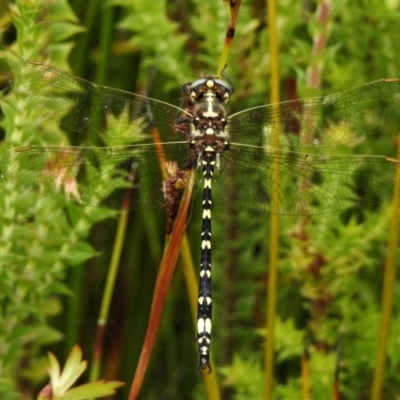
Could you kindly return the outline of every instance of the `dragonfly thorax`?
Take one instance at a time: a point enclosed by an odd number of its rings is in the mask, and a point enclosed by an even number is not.
[[[228,148],[227,135],[225,128],[227,124],[227,111],[225,105],[230,93],[229,86],[219,84],[217,79],[203,79],[198,81],[197,85],[191,84],[191,100],[196,99],[191,106],[191,114],[194,116],[191,122],[190,139],[191,147],[195,150],[198,155],[198,159],[197,166],[204,166],[204,160],[210,160],[214,159],[214,164],[218,169],[220,156]]]

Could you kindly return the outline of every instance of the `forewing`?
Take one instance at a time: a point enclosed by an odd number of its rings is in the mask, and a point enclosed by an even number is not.
[[[233,115],[228,120],[228,125],[227,129],[231,137],[231,141],[252,145],[274,145],[274,139],[272,133],[273,125],[277,128],[279,135],[278,143],[280,148],[294,149],[299,148],[311,148],[332,147],[351,144],[370,136],[376,135],[377,131],[383,132],[389,130],[396,132],[400,132],[400,79],[384,79],[360,86],[349,90],[327,96],[284,102],[274,105],[267,105],[246,110]]]
[[[24,100],[30,106],[38,110],[42,115],[58,122],[65,128],[79,133],[97,135],[110,138],[129,139],[135,142],[148,143],[152,141],[151,128],[156,125],[161,141],[166,142],[184,140],[181,136],[175,133],[172,128],[178,113],[185,112],[173,105],[128,92],[97,85],[42,63],[31,61],[22,61],[12,66],[13,80],[12,87]]]

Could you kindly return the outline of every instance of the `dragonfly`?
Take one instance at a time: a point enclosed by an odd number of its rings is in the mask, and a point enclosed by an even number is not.
[[[211,373],[210,358],[212,323],[211,277],[212,269],[211,249],[212,245],[211,232],[212,188],[239,206],[285,215],[310,215],[362,207],[388,200],[400,194],[400,186],[396,177],[400,170],[400,163],[390,156],[337,154],[326,149],[357,144],[365,138],[400,132],[400,79],[383,79],[335,94],[250,108],[230,115],[227,110],[227,103],[235,91],[227,80],[210,75],[182,85],[181,101],[178,106],[144,96],[97,85],[50,66],[34,61],[22,61],[12,67],[14,91],[25,101],[28,107],[37,109],[46,118],[52,119],[68,130],[103,140],[107,144],[101,147],[27,146],[15,149],[4,156],[1,162],[1,177],[22,188],[44,195],[85,205],[115,209],[163,206],[170,210],[179,203],[187,172],[195,169],[197,190],[202,192],[202,214],[197,321],[198,369],[208,369]],[[118,145],[110,145],[114,139]],[[126,193],[130,194],[126,203]]]

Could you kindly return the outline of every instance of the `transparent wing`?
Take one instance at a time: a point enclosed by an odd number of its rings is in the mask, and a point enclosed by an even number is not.
[[[375,205],[400,194],[400,188],[394,177],[400,173],[400,165],[396,160],[379,156],[331,156],[279,151],[267,151],[261,148],[251,148],[233,144],[222,156],[220,169],[215,173],[213,181],[216,191],[239,205],[264,209],[269,212],[281,214],[307,215],[333,212],[344,209]],[[159,156],[164,156],[175,163],[179,171],[185,171],[193,161],[186,142],[181,144],[169,144],[161,154],[153,145],[96,148],[87,148],[53,146],[49,147],[31,146],[21,148],[7,154],[1,161],[1,172],[5,178],[20,187],[40,194],[88,205],[115,209],[160,206],[166,205],[165,178],[161,171]],[[272,168],[273,162],[279,172],[279,186],[275,197],[271,193],[274,177]],[[179,187],[184,188],[184,182],[180,179]],[[200,190],[202,178],[197,184]],[[172,203],[180,201],[173,198]]]
[[[378,203],[400,194],[395,179],[400,164],[388,158],[376,156],[344,156],[296,153],[290,150],[297,148],[316,148],[343,145],[357,141],[376,132],[400,130],[400,84],[398,79],[385,79],[343,92],[325,97],[280,103],[277,107],[265,106],[249,109],[231,116],[228,121],[228,130],[234,141],[221,157],[221,169],[215,173],[215,186],[239,204],[267,209],[271,212],[282,214],[311,214],[337,211],[346,208]],[[194,165],[195,157],[187,142],[173,143],[181,138],[172,129],[175,118],[184,111],[171,105],[134,94],[98,86],[43,64],[34,62],[21,62],[13,67],[15,90],[22,95],[29,105],[37,107],[42,114],[77,132],[99,134],[107,137],[136,139],[142,143],[152,142],[150,130],[154,122],[162,136],[163,148],[150,144],[105,148],[44,147],[38,146],[24,147],[8,154],[1,160],[1,170],[4,177],[20,187],[42,194],[83,204],[113,208],[136,208],[139,204],[147,206],[161,206],[180,201],[176,194],[184,184],[184,171]],[[290,151],[268,151],[256,145],[261,143],[272,145],[271,129],[273,124],[280,128],[280,145]],[[174,177],[166,177],[161,172],[161,156],[173,163],[172,173],[179,177],[179,184],[175,185]],[[271,196],[274,176],[272,168],[278,169],[280,177],[277,195]],[[128,196],[129,204],[122,205]]]
[[[360,86],[349,90],[327,96],[284,102],[274,105],[268,105],[248,109],[230,116],[228,120],[228,130],[233,140],[243,144],[258,145],[264,144],[273,145],[272,138],[272,126],[275,124],[279,131],[279,146],[283,148],[310,148],[331,147],[345,145],[356,142],[364,138],[389,129],[396,132],[400,132],[400,79],[384,79]]]
[[[395,178],[400,172],[400,164],[396,160],[380,156],[328,155],[313,155],[302,153],[278,151],[267,151],[261,148],[256,149],[235,145],[224,153],[219,173],[215,177],[216,192],[220,189],[224,197],[237,204],[250,208],[257,208],[279,214],[306,215],[328,213],[350,208],[355,208],[375,206],[382,202],[400,194],[400,187]],[[279,177],[277,193],[273,197],[271,192],[274,187],[274,176],[272,168],[273,163],[279,172]]]
[[[42,63],[31,61],[23,61],[12,66],[13,80],[12,86],[28,105],[36,109],[44,116],[61,123],[64,127],[79,133],[98,135],[110,138],[123,138],[146,142],[151,140],[151,126],[156,126],[163,142],[176,141],[184,139],[174,132],[172,128],[178,114],[184,111],[170,104],[135,94],[97,85]]]
[[[43,195],[97,207],[105,207],[114,209],[129,208],[136,208],[140,205],[149,206],[165,206],[164,180],[159,157],[165,156],[171,158],[179,169],[187,171],[188,159],[187,142],[180,144],[168,144],[166,151],[161,152],[153,145],[113,147],[102,147],[27,146],[8,153],[1,161],[1,173],[3,177],[17,186]]]

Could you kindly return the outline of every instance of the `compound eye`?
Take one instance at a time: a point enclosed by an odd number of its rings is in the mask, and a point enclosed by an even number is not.
[[[208,79],[201,78],[203,79],[199,79],[191,83],[190,88],[193,90],[197,88],[199,86],[201,86],[205,84],[207,80]]]
[[[230,93],[232,92],[232,88],[224,81],[220,79],[214,79],[214,82],[218,85],[225,89],[226,91]]]

